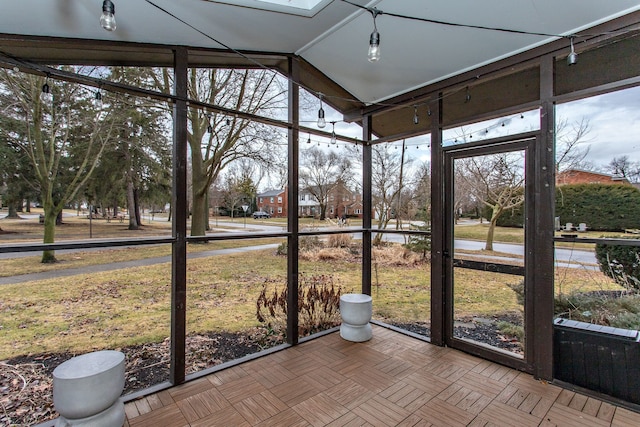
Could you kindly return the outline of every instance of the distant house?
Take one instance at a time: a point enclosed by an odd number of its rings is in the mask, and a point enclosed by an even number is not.
[[[631,183],[625,178],[618,177],[602,173],[587,171],[576,169],[569,169],[556,174],[556,186],[574,184],[603,184],[626,185],[631,185]]]
[[[356,192],[351,191],[342,183],[338,183],[328,192],[326,203],[326,216],[329,218],[346,216],[362,218],[363,208],[362,195]],[[286,217],[288,210],[288,190],[286,186],[284,189],[277,189],[264,192],[257,195],[257,206],[259,210],[269,213],[273,217]],[[299,192],[298,209],[298,217],[315,217],[320,215],[320,203],[310,189],[303,189]]]
[[[288,190],[286,187],[282,189],[269,190],[257,195],[257,206],[258,210],[268,213],[273,217],[287,217],[288,208],[287,210],[288,203],[287,199],[288,195]]]

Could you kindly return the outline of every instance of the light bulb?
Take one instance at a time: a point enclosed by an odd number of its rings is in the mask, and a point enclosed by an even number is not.
[[[377,62],[380,58],[380,36],[377,30],[374,30],[370,36],[370,42],[368,52],[368,58],[369,62]]]
[[[101,109],[102,107],[102,96],[100,90],[99,90],[97,91],[96,91],[94,99],[94,104],[97,109]]]
[[[48,76],[42,87],[41,99],[46,102],[48,102],[52,101],[53,97],[50,86],[48,83]]]
[[[323,128],[326,126],[325,113],[322,107],[320,107],[320,108],[318,111],[318,116],[317,125],[319,128]]]
[[[116,29],[115,10],[115,6],[111,0],[104,0],[102,8],[102,14],[100,18],[100,23],[103,29],[110,31],[115,31]]]
[[[333,145],[335,145],[337,141],[336,140],[336,136],[335,131],[332,131],[330,142]]]
[[[570,66],[576,64],[578,61],[578,56],[574,49],[573,41],[573,37],[572,37],[570,42],[570,46],[571,50],[569,55],[567,57],[567,64]]]
[[[419,118],[418,113],[417,106],[414,106],[414,112],[413,123],[416,125],[420,124],[419,123]]]

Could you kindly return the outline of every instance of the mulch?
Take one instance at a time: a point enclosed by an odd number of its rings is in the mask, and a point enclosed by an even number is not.
[[[498,322],[503,321],[509,322],[518,325],[522,325],[522,319],[514,315],[505,315],[488,318],[474,318],[462,319],[454,328],[454,337],[479,342],[485,344],[517,354],[523,354],[522,344],[517,338],[503,334],[497,326]],[[392,325],[420,335],[430,336],[430,330],[429,323],[423,322],[415,322],[411,323],[391,323]]]
[[[52,390],[52,373],[57,366],[76,355],[72,353],[43,354],[19,356],[8,360],[0,361],[0,426],[32,426],[58,417],[53,405]],[[194,334],[187,337],[186,354],[186,373],[190,374],[235,359],[258,352],[269,346],[276,345],[277,341],[264,341],[264,333],[259,330],[249,333],[214,332],[206,334]],[[119,348],[126,356],[126,371],[124,395],[164,382],[169,381],[170,355],[170,342],[168,338],[161,342]]]

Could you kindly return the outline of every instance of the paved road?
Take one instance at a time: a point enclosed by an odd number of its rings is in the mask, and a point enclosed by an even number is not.
[[[170,256],[145,259],[59,270],[43,273],[37,273],[8,277],[0,277],[0,285],[17,283],[54,277],[62,277],[102,271],[108,271],[139,266],[143,266],[169,262]],[[597,270],[595,254],[591,251],[555,248],[556,265],[593,270]],[[246,229],[240,223],[219,221],[217,224],[213,223],[211,233],[222,232],[240,233],[249,232],[283,232],[283,226],[276,226],[272,224],[248,224]],[[257,250],[277,247],[276,243],[238,248],[215,250],[189,254],[189,258],[195,258]],[[461,240],[455,239],[454,244],[456,250],[480,250],[485,246],[483,241]],[[522,245],[514,244],[494,243],[494,250],[498,252],[523,255],[524,249]],[[37,255],[39,253],[29,252],[0,254],[0,259],[6,259]],[[385,240],[393,242],[404,242],[404,236],[395,234],[385,234]],[[69,253],[77,250],[60,250],[56,253]],[[506,258],[496,256],[490,258],[499,261]],[[360,233],[354,233],[354,238],[360,238]],[[104,250],[104,248],[96,248],[92,250]],[[347,229],[357,229],[354,227],[347,227]],[[81,249],[87,251],[93,249]]]

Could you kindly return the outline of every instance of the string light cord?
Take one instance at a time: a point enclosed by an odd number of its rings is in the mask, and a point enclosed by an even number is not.
[[[212,41],[222,46],[226,49],[238,55],[261,69],[272,72],[274,71],[263,64],[240,51],[235,49],[186,21],[165,8],[158,5],[151,0],[145,0],[145,2],[197,32]],[[289,81],[301,88],[321,99],[331,99],[348,102],[356,104],[366,104],[370,106],[391,107],[391,108],[408,106],[410,104],[403,103],[365,102],[356,99],[325,94],[314,90],[297,81],[293,81],[289,76],[283,76]],[[368,11],[375,17],[384,14],[390,14],[375,8],[368,8],[354,4],[346,0],[341,0]],[[436,101],[441,100],[456,93],[465,88],[457,88],[431,100]],[[427,104],[428,102],[415,104],[419,106]]]
[[[570,39],[575,38],[626,34],[637,30],[637,24],[630,28],[594,34],[587,33],[564,35],[544,33],[468,24],[464,24],[403,15],[359,5],[347,0],[340,0],[343,2],[367,11],[374,16],[387,15],[397,18],[426,22],[435,24],[521,34]],[[444,99],[466,89],[463,85],[444,92],[439,97],[432,97],[425,101],[420,102],[412,101],[405,101],[401,103],[365,102],[352,98],[322,94],[283,74],[285,79],[316,96],[357,104],[395,108],[408,108],[425,105]],[[224,43],[150,0],[145,0],[145,2],[205,37],[243,58],[260,69],[271,72],[275,71],[240,51]],[[68,76],[62,76],[59,70],[51,69],[45,66],[40,66],[4,52],[0,52],[0,54],[15,61],[28,68],[39,71],[44,74],[49,70],[54,72],[52,74],[64,80],[74,81],[75,79]],[[125,86],[94,78],[84,79],[89,80],[97,87],[103,88]],[[148,97],[178,99],[175,95],[161,94],[139,88],[138,93],[144,92]],[[192,100],[186,100],[192,104],[206,108],[214,108],[224,114],[230,113],[226,109]],[[282,122],[277,124],[281,126],[288,122]],[[478,80],[481,76],[476,76],[473,80]]]
[[[349,0],[340,0],[345,3],[370,13],[374,19],[374,30],[376,26],[375,18],[381,15],[386,15],[398,18],[442,25],[502,32],[525,35],[531,35],[564,39],[573,39],[593,37],[608,35],[622,35],[638,29],[634,28],[591,34],[586,33],[565,35],[505,28],[451,22],[387,12],[376,8],[359,5]],[[364,104],[370,106],[386,107],[393,108],[425,105],[432,101],[438,101],[446,98],[465,88],[456,88],[426,102],[418,103],[392,103],[363,101],[356,99],[334,95],[328,95],[312,89],[300,82],[294,81],[288,76],[283,76],[289,81],[319,98],[331,99],[356,104]],[[144,0],[150,5],[197,32],[206,38],[222,46],[226,49],[236,54],[261,69],[273,72],[273,70],[251,57],[219,40],[174,14],[165,8],[158,5],[153,0]],[[476,76],[475,81],[481,77]],[[210,2],[212,0],[202,0]]]
[[[392,17],[435,24],[447,26],[467,28],[484,30],[502,32],[525,35],[530,35],[560,38],[564,38],[579,37],[576,35],[563,35],[540,32],[536,32],[521,30],[486,26],[470,24],[465,24],[420,17],[406,15],[383,11],[375,8],[359,5],[348,0],[341,0],[341,1],[357,8],[365,10],[371,13],[374,17],[378,15],[387,15]]]

